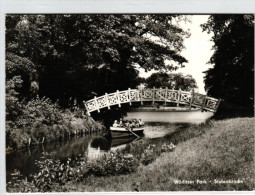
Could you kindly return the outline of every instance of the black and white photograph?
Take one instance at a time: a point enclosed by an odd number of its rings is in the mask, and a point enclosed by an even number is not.
[[[5,147],[5,180],[6,192],[34,193],[39,192],[128,192],[223,191],[254,191],[254,169],[254,13],[248,13],[102,13],[5,13]]]

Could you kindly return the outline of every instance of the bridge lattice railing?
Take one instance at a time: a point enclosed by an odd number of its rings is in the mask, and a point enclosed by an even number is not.
[[[180,103],[181,104],[188,105],[191,107],[202,108],[200,109],[215,112],[219,106],[220,100],[209,96],[197,93],[179,90],[157,88],[149,89],[151,88],[139,89],[129,89],[128,90],[120,91],[117,90],[116,92],[97,97],[88,101],[84,101],[85,106],[88,114],[90,115],[91,112],[96,111],[100,112],[100,109],[107,107],[110,109],[110,106],[117,105],[121,108],[121,104],[127,103],[132,104],[132,102],[141,102],[142,105],[146,101],[157,102],[163,102],[168,103],[166,102],[176,103],[178,107]]]

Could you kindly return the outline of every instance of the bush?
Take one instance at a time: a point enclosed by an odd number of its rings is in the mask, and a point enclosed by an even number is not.
[[[20,116],[18,124],[20,126],[30,126],[31,124],[38,123],[49,125],[57,124],[61,124],[63,121],[62,116],[62,112],[60,109],[59,105],[56,103],[52,103],[50,99],[44,97],[40,99],[38,96],[36,99],[33,99],[28,102],[27,103],[23,102],[23,111],[22,116]]]
[[[156,158],[157,157],[154,151],[155,149],[155,145],[149,145],[142,155],[141,158],[141,162],[143,165],[147,165],[153,162]]]
[[[118,151],[116,152],[111,152],[104,155],[100,158],[92,162],[88,165],[89,169],[88,170],[88,174],[92,174],[98,176],[102,176],[117,175],[130,173],[135,172],[139,164],[138,160],[131,154],[124,154]]]
[[[173,143],[171,143],[168,145],[165,143],[164,143],[161,148],[161,152],[168,152],[172,151],[176,148],[176,144],[175,146]]]
[[[16,121],[17,117],[19,116],[22,111],[21,105],[18,98],[19,94],[17,91],[20,88],[23,81],[22,82],[21,76],[15,76],[11,79],[6,81],[6,119],[7,121],[12,122]]]
[[[12,178],[12,180],[7,184],[7,188],[8,192],[31,192],[31,188],[34,192],[44,192],[48,191],[56,184],[63,184],[68,181],[73,180],[80,177],[80,170],[82,169],[81,165],[83,165],[85,161],[84,157],[80,157],[82,156],[80,155],[74,159],[73,160],[69,159],[66,161],[62,162],[59,160],[54,160],[48,159],[40,161],[36,161],[36,163],[39,167],[40,169],[39,173],[35,174],[34,174],[32,182],[28,182],[25,180],[17,180],[16,178]]]
[[[20,129],[15,128],[14,130],[13,128],[11,132],[10,130],[9,139],[7,143],[13,148],[20,148],[28,145],[29,136],[28,134],[23,132],[24,131],[20,131]]]
[[[104,126],[100,122],[95,122],[92,118],[88,116],[83,114],[83,112],[80,108],[76,108],[72,111],[68,109],[62,110],[59,106],[57,102],[53,103],[50,99],[46,98],[41,98],[37,97],[37,98],[31,100],[26,103],[24,101],[20,104],[22,108],[21,113],[17,116],[15,120],[6,120],[6,139],[7,147],[16,148],[24,147],[33,144],[31,145],[37,144],[42,142],[42,140],[46,141],[50,141],[58,139],[68,135],[75,134],[83,132],[103,130]],[[28,143],[29,138],[30,142]]]
[[[20,183],[15,182],[17,181],[12,181],[8,182],[6,186],[7,190],[9,193],[20,192],[25,193],[38,192],[38,188],[31,182],[27,182],[26,180],[21,180]]]

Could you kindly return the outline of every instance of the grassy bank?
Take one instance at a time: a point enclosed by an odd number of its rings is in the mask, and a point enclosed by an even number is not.
[[[182,132],[177,132],[173,135],[167,138],[170,141],[174,141],[177,145],[176,149],[172,152],[164,153],[153,162],[147,166],[141,165],[136,173],[118,176],[100,177],[91,176],[78,183],[71,182],[59,187],[58,191],[168,191],[203,190],[217,191],[220,190],[254,190],[254,118],[236,118],[227,120],[213,122],[213,126],[194,127]],[[215,180],[224,181],[240,179],[243,183],[237,184],[233,184],[214,183]],[[182,180],[194,181],[194,184],[175,184],[175,180]],[[203,184],[197,183],[198,180],[207,182]]]

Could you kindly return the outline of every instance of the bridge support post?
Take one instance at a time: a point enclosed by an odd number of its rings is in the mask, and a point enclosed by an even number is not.
[[[131,92],[129,87],[128,90],[129,100],[129,104],[132,105],[131,98]]]
[[[140,101],[141,99],[141,105],[143,105],[143,90],[141,89],[139,89]]]
[[[206,104],[206,99],[207,95],[204,95],[204,99],[202,107],[202,111],[204,111],[204,108]]]
[[[166,86],[165,93],[165,103],[164,103],[166,107],[167,99],[167,94],[168,88]]]
[[[216,112],[218,108],[221,101],[222,101],[221,97],[219,100],[218,98],[218,102],[216,107],[214,111],[215,112]]]
[[[117,100],[119,108],[120,107],[121,107],[119,95],[119,90],[117,90],[116,95]]]
[[[152,97],[153,101],[152,103],[154,106],[155,100],[155,87],[153,87],[152,92]]]
[[[98,113],[100,113],[100,109],[98,104],[96,96],[94,98],[95,103]]]
[[[85,105],[87,115],[90,116],[91,116],[91,115],[85,101],[83,101],[84,107]]]
[[[109,94],[105,93],[105,100],[109,111],[110,107],[108,97],[108,95]]]
[[[190,104],[190,111],[192,107],[192,104],[194,96],[194,87],[191,91],[191,95]]]
[[[181,89],[179,88],[178,92],[178,96],[177,107],[179,107],[179,103],[181,98]]]

